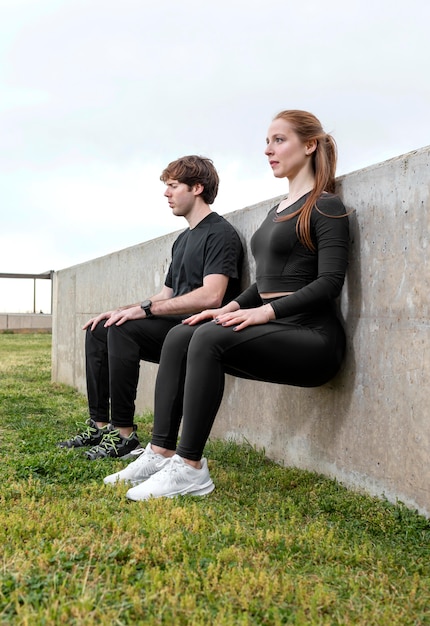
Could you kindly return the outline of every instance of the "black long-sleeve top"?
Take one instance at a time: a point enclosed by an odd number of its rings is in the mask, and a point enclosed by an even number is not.
[[[276,212],[277,206],[271,209],[263,223],[251,238],[251,249],[256,262],[256,281],[234,300],[243,308],[252,308],[263,304],[259,293],[294,292],[290,295],[281,297],[271,302],[277,319],[315,309],[332,301],[339,295],[343,285],[348,262],[349,236],[349,221],[343,204],[339,197],[333,194],[325,193],[321,195],[311,213],[311,236],[316,251],[311,251],[298,240],[296,230],[297,216],[285,221],[275,221],[276,217],[297,211],[305,202],[307,195],[280,213]]]

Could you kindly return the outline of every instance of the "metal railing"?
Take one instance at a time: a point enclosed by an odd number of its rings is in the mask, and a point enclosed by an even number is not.
[[[53,294],[53,284],[52,279],[55,272],[54,270],[50,270],[39,274],[25,273],[0,273],[0,278],[21,279],[33,279],[33,313],[36,313],[36,280],[51,280],[51,312],[52,314]]]

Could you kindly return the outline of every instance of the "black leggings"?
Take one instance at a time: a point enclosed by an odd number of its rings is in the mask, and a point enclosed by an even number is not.
[[[113,425],[120,427],[128,427],[134,424],[135,402],[141,360],[158,363],[164,341],[169,331],[180,323],[183,318],[178,316],[162,317],[129,321],[120,326],[104,327],[104,322],[100,322],[93,331],[87,329],[85,345],[87,392],[90,417],[96,421],[107,422],[112,421]]]
[[[317,315],[297,316],[247,328],[237,332],[231,327],[223,327],[213,322],[208,322],[198,326],[179,325],[168,333],[162,349],[155,393],[154,426],[152,444],[174,450],[176,446],[180,423],[183,417],[182,434],[176,451],[180,456],[196,461],[200,460],[223,396],[225,373],[244,378],[303,387],[319,386],[329,381],[338,371],[345,352],[345,334],[339,321],[332,311]]]

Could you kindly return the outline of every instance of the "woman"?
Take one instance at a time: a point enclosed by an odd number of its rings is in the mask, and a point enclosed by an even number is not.
[[[169,333],[164,344],[156,386],[153,437],[142,455],[122,471],[105,478],[105,484],[124,479],[136,485],[127,491],[127,497],[134,500],[183,494],[204,495],[214,490],[203,451],[223,396],[225,373],[244,378],[305,387],[318,386],[327,382],[337,373],[345,353],[345,336],[334,305],[343,285],[347,264],[349,241],[348,219],[342,201],[333,194],[335,185],[336,147],[333,138],[324,132],[317,118],[306,111],[288,110],[278,113],[269,128],[265,153],[275,176],[289,180],[289,195],[272,209],[251,240],[251,247],[256,263],[256,282],[222,309],[208,310],[190,317]],[[176,446],[181,418],[183,423],[180,441]]]

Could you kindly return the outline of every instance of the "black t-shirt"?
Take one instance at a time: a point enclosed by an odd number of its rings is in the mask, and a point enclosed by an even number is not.
[[[312,252],[298,240],[296,229],[298,216],[285,221],[275,221],[277,207],[272,208],[260,227],[254,234],[251,240],[251,248],[256,261],[256,282],[235,299],[243,309],[262,305],[259,293],[295,292],[271,302],[277,319],[309,310],[331,301],[339,295],[344,281],[348,260],[349,236],[349,221],[341,199],[333,194],[323,194],[318,200],[311,214],[311,234],[316,250]],[[307,194],[278,215],[296,211],[305,201]]]
[[[237,295],[239,290],[240,274],[243,252],[241,241],[234,227],[224,218],[215,212],[212,212],[193,228],[189,228],[180,234],[173,244],[172,251],[172,260],[165,281],[165,285],[173,290],[173,297],[185,294],[202,286],[204,277],[213,274],[221,274],[229,277],[229,282],[224,299],[223,304],[227,303]]]

